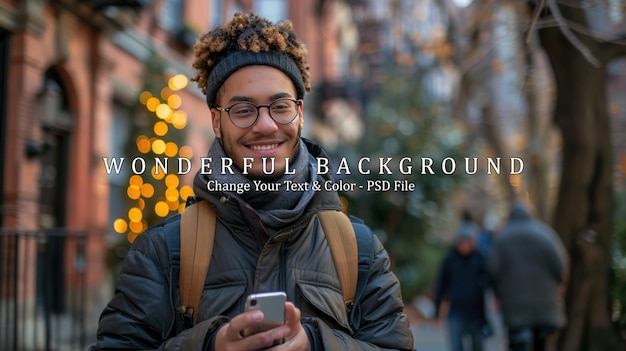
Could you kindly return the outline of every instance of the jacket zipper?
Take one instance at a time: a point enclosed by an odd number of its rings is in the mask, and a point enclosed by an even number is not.
[[[279,270],[279,285],[281,289],[281,291],[287,291],[286,288],[286,260],[284,240],[283,242],[282,240],[280,248]]]
[[[278,285],[282,291],[286,291],[286,274],[285,239],[282,238],[288,235],[293,232],[292,228],[287,230],[276,234],[266,243],[259,256],[257,260],[257,267],[259,266],[259,262],[262,260],[265,255],[264,253],[266,249],[267,245],[271,245],[271,242],[275,242],[280,240],[278,270],[279,270]],[[253,286],[253,291],[256,291],[258,288],[258,283],[257,278],[259,273],[258,270],[255,274],[255,280]]]

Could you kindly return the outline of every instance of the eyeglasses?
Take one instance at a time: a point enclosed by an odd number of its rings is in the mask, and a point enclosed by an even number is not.
[[[284,98],[273,101],[270,105],[258,105],[248,102],[239,102],[225,108],[218,106],[214,106],[217,110],[227,112],[232,123],[239,128],[249,128],[257,121],[260,108],[264,107],[268,108],[269,114],[273,121],[279,124],[284,125],[291,123],[298,115],[298,107],[302,104],[302,100],[297,100]]]

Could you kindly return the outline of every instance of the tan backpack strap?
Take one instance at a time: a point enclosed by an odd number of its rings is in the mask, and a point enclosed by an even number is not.
[[[343,293],[345,305],[351,305],[354,301],[356,290],[358,274],[358,251],[355,233],[351,222],[348,216],[342,212],[338,211],[329,210],[319,212],[318,216],[330,248],[340,281]]]
[[[181,216],[180,233],[181,246],[180,261],[180,279],[179,283],[180,287],[181,308],[185,314],[192,314],[192,320],[194,325],[196,324],[198,309],[212,254],[215,233],[216,217],[215,212],[207,201],[199,201],[187,207]]]

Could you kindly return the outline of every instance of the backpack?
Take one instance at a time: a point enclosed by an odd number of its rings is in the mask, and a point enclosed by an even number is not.
[[[174,242],[171,234],[168,239],[172,247],[180,243],[179,256],[180,267],[179,276],[180,306],[176,307],[177,312],[182,315],[188,326],[192,326],[196,323],[198,308],[212,254],[216,222],[216,213],[209,203],[201,200],[194,202],[198,198],[189,200],[180,220],[180,239],[179,243]],[[345,305],[349,312],[354,312],[353,307],[365,285],[370,263],[373,255],[372,250],[373,240],[371,231],[362,223],[352,223],[347,215],[340,211],[332,210],[318,211],[318,217],[323,228],[339,278]]]

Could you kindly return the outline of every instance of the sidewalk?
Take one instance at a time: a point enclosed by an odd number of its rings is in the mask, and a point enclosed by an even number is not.
[[[449,350],[447,342],[447,332],[444,326],[441,326],[434,323],[424,322],[423,323],[415,324],[412,327],[415,343],[416,351],[447,351]],[[505,351],[505,339],[503,338],[502,329],[496,326],[496,333],[491,337],[485,340],[484,349],[483,351]]]
[[[410,321],[415,343],[416,351],[449,351],[447,330],[445,324],[440,324],[433,321],[425,320],[417,312],[412,306],[408,306],[405,310]],[[484,343],[484,351],[507,351],[504,327],[500,316],[497,313],[491,312],[488,317],[494,330],[494,335],[486,339]]]

